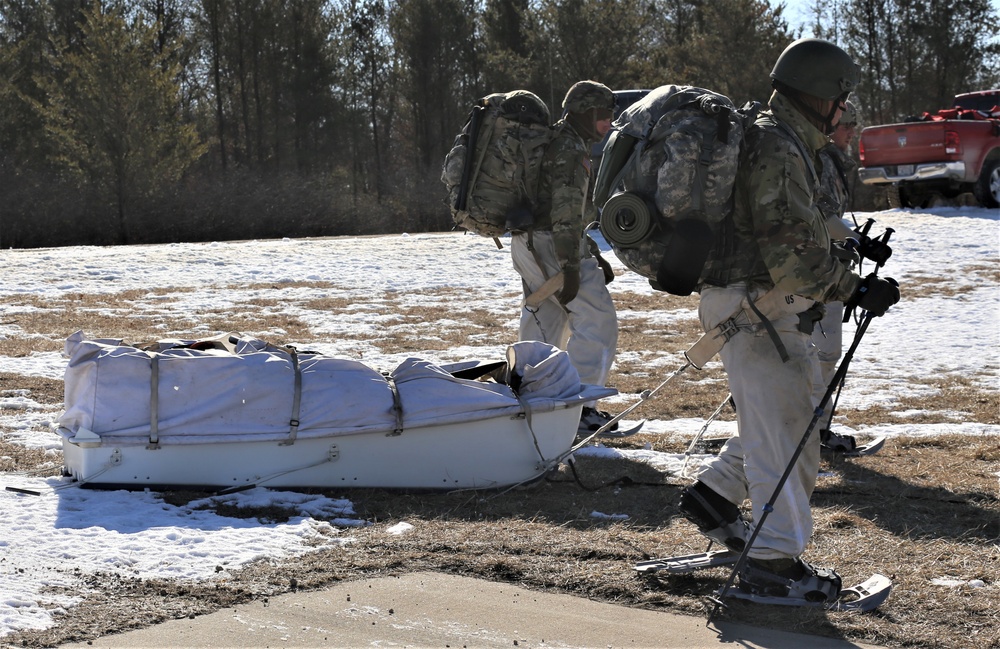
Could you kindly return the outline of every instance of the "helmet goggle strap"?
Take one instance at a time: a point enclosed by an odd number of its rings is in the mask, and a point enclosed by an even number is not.
[[[834,101],[829,114],[825,121],[825,123],[828,129],[827,134],[832,133],[835,129],[833,122],[834,117],[838,109],[841,111],[842,115],[847,112],[847,106],[846,102],[849,95],[850,91],[845,92],[836,99]]]
[[[833,119],[838,109],[842,110],[846,108],[846,100],[851,91],[846,91],[835,99],[828,114],[824,115],[804,101],[802,99],[802,93],[780,82],[775,82],[774,85],[776,89],[791,100],[798,110],[811,119],[823,125],[824,134],[829,135],[834,131]]]
[[[832,121],[838,104],[834,103],[833,107],[828,115],[824,115],[802,100],[798,93],[794,93],[789,97],[798,110],[814,121],[823,125],[824,134],[829,134],[833,131]]]

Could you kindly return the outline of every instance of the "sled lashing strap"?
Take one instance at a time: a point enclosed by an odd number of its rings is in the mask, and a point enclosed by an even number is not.
[[[533,443],[541,462],[538,467],[543,467],[547,461],[541,450],[537,437],[532,425],[532,412],[529,405],[516,390],[512,390],[512,393],[523,410],[525,422],[532,437]]]
[[[290,445],[294,444],[300,422],[300,410],[302,390],[302,375],[298,357],[297,350],[293,347],[288,347],[284,349],[289,353],[292,366],[294,373],[294,390],[292,406],[292,412],[289,424],[290,428],[288,440],[279,445]]]
[[[402,434],[403,430],[403,411],[400,393],[393,377],[387,374],[383,374],[392,393],[393,399],[393,410],[396,421],[396,425],[392,433],[388,433],[387,436],[397,436]]]
[[[154,352],[148,352],[151,360],[150,397],[150,429],[149,442],[147,449],[154,450],[160,448],[158,441],[158,388],[159,378],[158,355]]]

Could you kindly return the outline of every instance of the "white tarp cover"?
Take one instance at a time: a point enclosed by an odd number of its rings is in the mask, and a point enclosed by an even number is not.
[[[395,430],[402,424],[402,430],[515,415],[524,409],[510,388],[500,383],[458,379],[442,368],[414,357],[406,360],[387,376],[356,361],[300,351],[296,355],[300,378],[298,426],[293,427],[296,387],[296,363],[290,351],[254,338],[232,334],[202,341],[168,340],[140,348],[110,339],[86,339],[81,331],[66,340],[65,410],[59,420],[60,433],[70,439],[81,429],[99,435],[102,445],[148,444],[153,439],[161,444],[190,444],[241,441],[276,441]],[[535,413],[568,404],[607,396],[615,391],[582,384],[566,352],[541,342],[519,342],[509,348],[507,360],[521,378],[519,397]],[[155,402],[151,389],[157,383]]]

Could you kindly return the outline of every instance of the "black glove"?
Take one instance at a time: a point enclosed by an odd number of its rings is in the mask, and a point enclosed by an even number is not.
[[[563,286],[559,293],[558,299],[561,305],[565,306],[571,302],[577,295],[580,285],[580,273],[579,268],[563,268]]]
[[[854,242],[849,245],[845,242],[831,242],[831,254],[849,268],[851,268],[856,264],[860,263],[860,257],[858,251],[854,249]]]
[[[897,303],[901,297],[897,282],[891,278],[883,278],[870,274],[862,280],[861,284],[845,306],[848,311],[856,306],[869,312],[874,316],[883,316],[889,307]]]
[[[891,248],[885,243],[878,239],[873,239],[867,236],[861,235],[859,238],[859,247],[858,251],[861,256],[881,266],[885,264],[892,254]]]
[[[612,282],[615,278],[614,272],[609,262],[599,254],[593,254],[604,275],[604,280],[606,285]]]

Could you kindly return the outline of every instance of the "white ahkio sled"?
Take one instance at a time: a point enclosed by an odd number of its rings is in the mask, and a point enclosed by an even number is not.
[[[65,409],[58,422],[64,450],[64,473],[86,487],[237,490],[255,486],[309,488],[337,487],[450,490],[503,488],[540,478],[564,459],[574,444],[583,404],[617,393],[612,389],[582,384],[565,351],[540,342],[518,342],[508,348],[506,360],[438,365],[411,357],[391,372],[382,373],[357,361],[273,345],[258,339],[232,334],[201,340],[166,340],[139,347],[112,340],[86,339],[81,331],[66,339]]]

